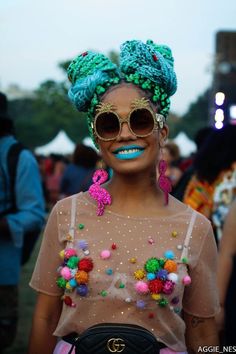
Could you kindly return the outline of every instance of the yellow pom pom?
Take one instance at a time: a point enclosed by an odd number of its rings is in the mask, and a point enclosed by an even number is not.
[[[138,269],[138,270],[134,272],[134,276],[136,280],[140,280],[144,278],[145,277],[145,273],[143,269]]]
[[[176,237],[178,233],[176,232],[178,231],[173,231],[172,233],[172,237]]]
[[[151,296],[153,300],[157,301],[160,300],[161,296],[160,294],[152,294]]]
[[[138,260],[134,257],[130,259],[130,263],[135,264],[137,261]]]
[[[66,289],[68,290],[72,290],[72,288],[69,282],[67,282],[66,285]]]
[[[63,259],[64,259],[65,251],[63,250],[62,249],[59,253],[60,258]]]
[[[164,269],[168,271],[170,273],[175,273],[177,270],[177,265],[175,261],[171,260],[167,260],[164,265]]]

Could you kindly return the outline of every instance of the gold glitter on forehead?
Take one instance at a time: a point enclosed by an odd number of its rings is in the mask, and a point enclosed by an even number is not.
[[[141,98],[135,99],[131,104],[132,109],[137,109],[150,108],[149,101],[147,98],[143,97]]]
[[[98,104],[96,110],[96,112],[97,114],[110,112],[115,110],[115,106],[114,105],[110,103],[106,103],[102,102],[103,103]]]

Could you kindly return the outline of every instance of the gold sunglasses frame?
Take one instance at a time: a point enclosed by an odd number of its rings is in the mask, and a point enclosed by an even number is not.
[[[130,131],[137,137],[142,138],[149,136],[155,131],[159,129],[162,129],[164,125],[165,119],[163,115],[156,113],[152,112],[154,111],[149,108],[148,100],[144,98],[140,98],[142,99],[136,99],[132,104],[133,109],[131,110],[126,118],[121,118],[118,114],[118,113],[114,111],[114,107],[112,104],[108,103],[102,103],[98,106],[97,110],[97,114],[95,116],[94,121],[92,124],[92,128],[95,136],[101,140],[104,141],[109,141],[116,140],[119,136],[121,132],[122,126],[123,123],[127,123]],[[141,109],[145,109],[149,111],[150,112],[153,119],[153,129],[147,134],[136,134],[132,129],[130,125],[130,118],[133,112],[134,112]],[[104,113],[113,113],[117,118],[119,122],[119,130],[118,134],[114,137],[110,138],[105,138],[99,135],[99,134],[96,127],[96,122],[99,116]]]

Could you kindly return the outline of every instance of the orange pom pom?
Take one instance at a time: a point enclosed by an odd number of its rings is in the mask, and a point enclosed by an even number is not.
[[[89,279],[88,273],[82,270],[80,270],[75,274],[75,278],[78,284],[84,284],[88,283],[88,279]]]
[[[177,271],[177,265],[175,261],[171,260],[167,260],[164,265],[164,269],[168,271],[169,273],[173,273]]]

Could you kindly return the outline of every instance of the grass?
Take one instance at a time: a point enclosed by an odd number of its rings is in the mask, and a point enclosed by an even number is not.
[[[41,237],[34,250],[28,263],[23,266],[21,274],[21,280],[19,286],[19,315],[17,335],[13,345],[4,351],[4,354],[24,354],[27,352],[27,348],[33,312],[36,299],[36,292],[28,286],[32,274],[37,256],[39,249]]]

